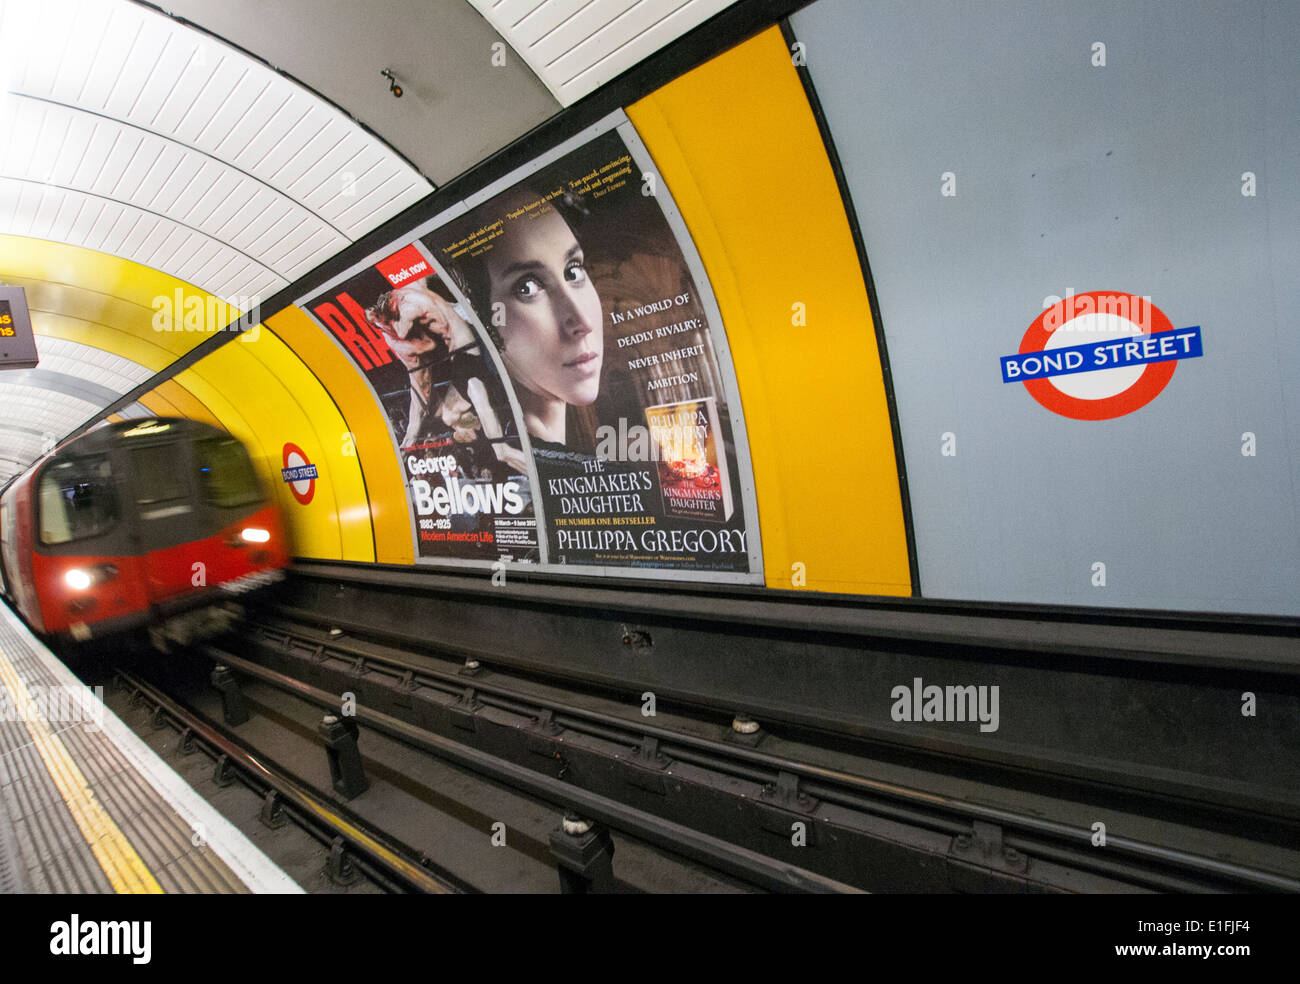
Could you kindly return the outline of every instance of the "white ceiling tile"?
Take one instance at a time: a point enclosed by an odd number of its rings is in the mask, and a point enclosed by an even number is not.
[[[283,270],[282,263],[283,259],[308,241],[316,231],[320,229],[320,223],[308,221],[308,216],[304,215],[296,223],[282,231],[277,242],[258,251],[272,269]]]
[[[292,139],[293,130],[308,116],[313,102],[304,94],[291,92],[269,117],[264,120],[250,114],[250,124],[257,127],[256,131],[241,150],[232,158],[232,162],[244,170],[261,178],[271,173],[275,167],[265,167],[268,158]]]
[[[304,214],[299,215],[297,211],[286,208],[283,214],[247,244],[245,251],[255,256],[268,257],[279,250],[286,237],[299,231],[308,220],[309,216]],[[301,236],[296,241],[301,241]]]
[[[143,200],[147,198],[147,193],[143,191],[145,179],[153,172],[163,148],[162,141],[146,133],[141,135],[123,170],[109,193],[113,197],[126,202],[134,202],[138,199]]]
[[[71,22],[72,5],[64,0],[52,0],[42,11],[32,5],[19,5],[20,12],[26,6],[24,22],[19,28],[20,36],[14,39],[21,49],[41,52],[41,58],[27,58],[11,76],[11,86],[16,83],[25,91],[48,95],[52,87],[65,50],[74,32],[66,31],[66,25]]]
[[[65,192],[61,189],[42,186],[40,190],[40,200],[36,213],[33,218],[31,234],[40,238],[50,238],[50,231],[62,205],[65,201]]]
[[[196,39],[188,38],[176,32],[171,32],[146,85],[129,118],[131,122],[151,130],[156,130],[159,117],[168,103],[176,99],[182,91],[181,86],[182,77],[192,63],[198,49]]]
[[[214,254],[197,270],[192,282],[198,283],[211,284],[217,276],[223,273],[238,256],[239,254],[220,243],[213,241],[217,248]]]
[[[124,237],[121,248],[121,254],[143,262],[140,258],[146,241],[159,227],[164,220],[147,213],[136,211],[136,218]]]
[[[64,193],[61,197],[59,209],[48,227],[47,237],[54,241],[67,241],[73,225],[80,213],[84,200],[82,196]]]
[[[530,3],[493,0],[468,0],[520,55],[562,105],[568,106],[734,3],[735,0],[553,0]]]
[[[257,173],[260,178],[282,189],[293,183],[310,165],[315,158],[311,155],[326,152],[335,140],[328,142],[328,135],[337,124],[337,117],[322,105],[310,106],[309,112],[298,122],[282,144],[272,150],[261,164]],[[347,131],[341,126],[337,126],[343,132]]]
[[[98,93],[101,112],[110,117],[125,121],[131,120],[136,106],[144,94],[146,85],[156,66],[170,32],[159,19],[144,15],[145,11],[138,11],[142,21],[140,29],[134,37],[128,57],[107,93]]]
[[[29,174],[29,165],[36,151],[45,117],[45,109],[43,104],[22,100],[12,107],[13,116],[7,141],[7,151],[2,158],[4,174],[19,175]]]
[[[113,230],[117,227],[125,211],[119,203],[108,200],[99,200],[100,207],[91,225],[80,244],[90,248],[112,253],[110,242],[115,243]]]
[[[39,205],[41,196],[37,190],[26,184],[19,183],[19,191],[10,231],[20,235],[30,235],[32,223]]]
[[[101,110],[128,59],[132,55],[136,39],[143,27],[143,19],[135,15],[131,7],[119,4],[111,5],[112,15],[96,48],[96,52],[81,89],[73,97],[62,101],[93,110]]]
[[[179,212],[186,211],[209,185],[211,178],[204,173],[209,161],[200,155],[171,145],[168,149],[169,158],[173,154],[176,160],[169,168],[152,199],[145,206],[174,218]],[[186,195],[192,196],[183,203],[181,197]]]
[[[133,129],[119,126],[117,137],[104,161],[92,179],[88,190],[103,197],[115,198],[115,192],[127,167],[133,163],[144,140],[144,133]]]
[[[56,157],[48,179],[53,183],[70,187],[75,185],[75,176],[84,161],[90,146],[91,140],[96,131],[95,119],[83,113],[67,113],[69,123],[62,148]]]
[[[203,134],[200,145],[210,153],[224,160],[232,160],[245,147],[255,134],[288,99],[290,94],[282,91],[273,85],[275,77],[265,70],[255,69],[247,75],[213,120],[211,128]]]
[[[267,195],[270,200],[267,206],[261,209],[245,223],[242,229],[228,239],[231,245],[250,255],[258,255],[261,249],[267,245],[266,239],[276,227],[290,217],[291,210],[284,202]]]
[[[248,217],[245,213],[248,208],[254,205],[256,199],[265,189],[243,176],[233,172],[223,177],[218,199],[208,215],[199,220],[200,227],[217,238],[224,239],[225,233],[241,227],[244,223],[240,221],[242,216],[245,222]]]
[[[57,74],[49,91],[50,98],[57,102],[74,103],[85,86],[97,54],[101,50],[114,9],[114,4],[99,2],[79,3],[69,12],[71,19],[63,24],[76,24],[76,30],[67,30],[67,41],[57,69]],[[56,6],[67,9],[63,3]]]
[[[211,76],[197,94],[194,101],[177,122],[172,133],[173,138],[192,146],[210,150],[221,137],[215,138],[211,145],[204,144],[203,140],[211,128],[212,121],[231,99],[236,98],[235,92],[253,68],[245,59],[241,61],[223,51],[216,57]]]
[[[217,231],[218,238],[240,249],[250,241],[249,237],[255,235],[264,228],[266,223],[274,219],[266,213],[277,205],[277,198],[271,191],[251,180],[246,179],[243,184],[254,193],[248,201],[228,217]]]
[[[308,272],[319,262],[318,257],[334,255],[347,241],[332,230],[322,228],[317,230],[302,244],[294,248],[279,261],[279,268],[288,276],[296,278]]]
[[[50,179],[63,148],[71,121],[70,117],[64,113],[47,113],[41,127],[39,140],[27,168],[26,175],[34,180],[45,181]]]
[[[526,47],[535,45],[538,41],[557,29],[584,8],[592,5],[593,0],[551,0],[545,3],[534,0],[520,0],[520,2],[496,5],[493,9],[497,22],[507,25],[513,39]]]
[[[215,240],[205,237],[200,237],[196,245],[186,251],[177,261],[176,274],[178,278],[188,282],[197,284],[202,282],[198,276],[198,272],[203,269],[210,260],[220,252],[221,244]]]

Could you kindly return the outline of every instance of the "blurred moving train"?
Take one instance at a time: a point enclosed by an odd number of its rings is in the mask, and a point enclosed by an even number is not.
[[[285,526],[276,506],[261,486],[243,444],[219,429],[187,419],[139,418],[101,426],[65,444],[0,490],[0,588],[33,629],[60,643],[146,631],[161,648],[169,640],[184,642],[223,626],[221,600],[281,577],[290,555]]]

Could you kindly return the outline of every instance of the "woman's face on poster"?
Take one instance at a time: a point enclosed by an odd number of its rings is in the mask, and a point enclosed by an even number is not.
[[[603,322],[600,298],[585,269],[583,252],[569,226],[557,211],[550,209],[535,218],[515,219],[488,256],[492,305],[504,304],[505,324],[500,329],[503,359],[513,380],[539,397],[580,406],[590,405],[598,396],[603,358]]]

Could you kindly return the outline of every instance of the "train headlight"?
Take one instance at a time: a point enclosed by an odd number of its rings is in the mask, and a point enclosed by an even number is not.
[[[65,573],[65,581],[73,590],[82,591],[88,589],[93,582],[92,576],[87,572],[83,570],[74,568],[69,570]]]
[[[259,528],[246,528],[241,531],[241,536],[244,541],[252,543],[264,543],[269,541],[270,537],[269,531]]]

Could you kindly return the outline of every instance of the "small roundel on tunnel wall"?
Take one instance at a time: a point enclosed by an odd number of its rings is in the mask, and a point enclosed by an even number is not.
[[[314,496],[318,471],[316,466],[309,461],[304,451],[297,444],[285,443],[282,452],[282,478],[288,484],[295,499],[302,505],[310,504]]]
[[[1094,291],[1068,295],[1047,305],[1029,327],[1016,354],[1001,358],[1003,383],[1020,383],[1039,404],[1059,415],[1078,420],[1106,420],[1130,414],[1154,400],[1170,382],[1178,361],[1202,356],[1200,325],[1175,330],[1169,318],[1147,298],[1121,292]]]

